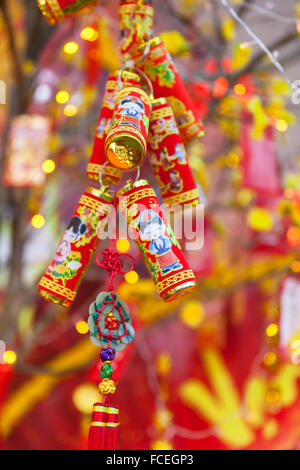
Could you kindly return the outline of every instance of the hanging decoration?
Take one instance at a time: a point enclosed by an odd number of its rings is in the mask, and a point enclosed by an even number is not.
[[[144,90],[133,87],[126,87],[121,90],[115,98],[115,109],[112,120],[110,129],[106,138],[105,147],[106,156],[109,162],[114,166],[123,170],[131,169],[140,165],[145,157],[147,146],[147,141],[151,108],[151,98]]]
[[[131,236],[135,241],[144,259],[146,265],[155,283],[157,291],[164,300],[169,302],[175,299],[179,296],[191,292],[196,286],[196,280],[193,272],[189,267],[187,262],[184,256],[179,243],[176,239],[172,230],[163,213],[154,191],[150,184],[145,180],[139,180],[135,182],[128,182],[119,192],[119,206],[121,211],[127,218]]]
[[[110,74],[107,81],[104,94],[102,106],[98,120],[92,153],[87,168],[87,176],[91,179],[98,180],[100,169],[106,163],[105,148],[105,143],[108,132],[110,128],[114,110],[115,97],[119,90],[120,80],[122,81],[125,87],[133,86],[135,87],[139,87],[141,83],[140,75],[126,70],[123,70],[118,81],[119,71]],[[102,179],[105,184],[117,184],[121,181],[122,174],[121,170],[107,163],[103,169]]]
[[[199,193],[191,170],[189,166],[185,147],[180,136],[174,115],[171,107],[165,98],[158,98],[152,102],[152,110],[150,122],[150,131],[148,145],[149,157],[158,186],[160,189],[164,203],[169,206],[177,204],[186,204],[190,203],[199,204]]]
[[[58,23],[62,21],[66,18],[76,13],[82,9],[86,7],[94,5],[98,3],[98,0],[37,0],[39,8],[50,24],[53,25]]]
[[[106,187],[101,188],[103,189],[98,190],[94,188],[87,188],[82,196],[67,228],[46,271],[39,282],[39,294],[48,300],[60,304],[65,307],[69,307],[74,300],[84,273],[93,255],[98,247],[107,225],[112,207],[113,196],[108,192]]]
[[[87,177],[99,181],[100,189],[88,188],[81,198],[52,260],[39,284],[39,293],[48,300],[69,307],[73,301],[86,268],[98,246],[109,223],[118,231],[116,214],[118,207],[127,222],[130,237],[134,239],[152,278],[159,296],[167,303],[191,292],[197,285],[195,276],[186,259],[153,189],[147,180],[140,179],[140,168],[148,152],[155,176],[164,201],[169,206],[188,203],[194,205],[199,202],[199,194],[187,158],[185,144],[204,134],[202,126],[192,101],[161,39],[153,38],[153,6],[148,0],[120,1],[121,52],[122,60],[121,69],[109,75],[106,85],[103,102],[98,121],[92,154],[87,167]],[[105,292],[101,292],[90,306],[88,322],[91,342],[101,348],[100,358],[103,363],[101,368],[99,389],[101,400],[94,404],[89,440],[89,449],[115,449],[117,445],[117,430],[119,425],[118,408],[111,403],[111,396],[116,392],[116,383],[113,379],[113,361],[117,352],[133,341],[135,334],[127,306],[114,290],[113,281],[118,274],[124,274],[124,259],[115,249],[115,240],[112,234],[110,247],[96,256],[97,265],[109,273],[109,286]],[[138,170],[135,181],[130,180],[113,195],[109,185],[120,183],[123,172],[134,169]],[[124,255],[132,260],[131,272],[135,264],[131,255]]]
[[[120,6],[119,10],[120,16],[120,47],[123,60],[126,60],[139,45],[150,40],[153,36],[153,22],[154,12],[152,2],[152,0],[120,0]]]
[[[41,186],[45,181],[45,174],[41,166],[48,156],[49,146],[49,140],[51,128],[51,123],[49,119],[43,116],[35,115],[21,115],[14,118],[12,122],[9,134],[8,152],[3,179],[3,183],[8,186],[17,187],[32,187]]]
[[[200,120],[195,106],[180,76],[175,67],[171,57],[167,51],[164,43],[160,37],[155,37],[142,46],[137,54],[133,55],[131,58],[136,67],[140,68],[151,80],[155,98],[166,97],[172,107],[183,142],[187,144],[193,140],[203,136],[203,126]]]
[[[99,267],[108,271],[110,280],[107,292],[101,292],[90,306],[88,322],[91,342],[96,346],[101,348],[100,358],[103,363],[100,372],[101,381],[99,385],[99,391],[102,401],[94,404],[93,408],[92,419],[88,439],[88,446],[89,450],[93,450],[116,449],[117,443],[117,429],[119,425],[118,419],[119,411],[117,407],[111,404],[111,397],[116,391],[116,383],[113,379],[113,370],[112,363],[116,356],[116,352],[121,351],[134,340],[135,332],[132,326],[127,304],[123,302],[114,290],[113,286],[114,278],[119,274],[126,274],[123,270],[124,258],[128,257],[131,261],[130,271],[134,268],[134,261],[132,257],[126,254],[120,255],[114,248],[114,242],[112,239],[109,250],[107,249],[97,255],[97,263]],[[102,260],[99,258],[103,256]]]

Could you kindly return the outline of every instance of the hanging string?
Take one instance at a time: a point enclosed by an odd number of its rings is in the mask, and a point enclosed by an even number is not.
[[[275,59],[274,55],[271,52],[265,45],[262,41],[250,28],[239,16],[233,8],[228,4],[227,0],[219,0],[223,6],[227,9],[229,13],[247,32],[256,42],[267,55],[273,64],[282,75],[284,79],[292,89],[294,87],[292,83],[279,61]]]
[[[116,237],[114,236],[116,228],[116,217],[117,205],[118,203],[116,194],[115,193],[113,205],[114,207],[113,232],[109,247],[103,251],[97,254],[96,258],[96,262],[99,267],[109,272],[109,280],[108,291],[114,291],[113,283],[115,278],[119,273],[123,275],[130,271],[134,269],[135,265],[135,261],[133,257],[128,253],[124,254],[120,254],[116,249]],[[121,256],[131,259],[131,264],[128,270],[123,271],[124,263]]]

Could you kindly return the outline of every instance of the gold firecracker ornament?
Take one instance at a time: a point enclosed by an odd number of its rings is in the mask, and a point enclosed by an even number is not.
[[[122,170],[130,170],[140,165],[145,157],[147,146],[147,141],[151,108],[151,98],[145,90],[134,87],[125,87],[117,95],[115,99],[115,109],[110,129],[106,138],[105,149],[106,156],[111,165]]]
[[[98,181],[100,170],[107,161],[105,154],[105,143],[108,132],[110,128],[114,110],[115,97],[122,88],[127,86],[142,87],[141,79],[139,75],[129,70],[119,70],[110,74],[106,84],[102,106],[98,120],[97,128],[94,140],[93,150],[87,168],[87,174],[89,178],[94,179]],[[119,169],[108,164],[103,169],[102,180],[104,184],[118,184],[122,177],[122,171]]]

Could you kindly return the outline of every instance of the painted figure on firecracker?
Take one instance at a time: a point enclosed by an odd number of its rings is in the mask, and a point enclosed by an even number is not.
[[[158,266],[162,276],[182,268],[182,266],[173,251],[173,244],[169,237],[166,234],[167,228],[159,215],[150,209],[146,209],[140,213],[139,218],[138,226],[140,234],[140,239],[143,241],[150,241],[149,252],[153,255],[155,255]]]
[[[184,147],[180,144],[176,144],[175,148],[175,152],[172,154],[168,154],[168,150],[167,147],[163,147],[163,148],[160,153],[160,159],[159,164],[166,170],[167,170],[174,167],[175,165],[175,161],[177,160],[179,164],[184,164],[186,163],[186,159]]]
[[[112,110],[113,108],[114,110],[114,104],[115,92],[107,92],[104,94],[103,103],[103,107],[106,107]]]
[[[80,217],[74,216],[67,228],[61,241],[60,242],[54,255],[52,263],[49,265],[48,270],[52,277],[59,277],[63,278],[66,277],[70,278],[74,276],[78,270],[82,265],[80,261],[81,255],[79,252],[72,251],[72,246],[71,244],[77,241],[85,234],[87,227]]]
[[[174,157],[176,158],[179,164],[185,164],[186,162],[186,156],[184,147],[182,144],[178,143],[177,145],[176,143]]]
[[[171,170],[169,174],[170,176],[170,180],[168,185],[169,189],[173,192],[180,192],[182,189],[182,180],[180,177],[179,172],[175,170]]]
[[[99,138],[103,138],[104,135],[107,134],[110,128],[111,123],[111,119],[102,118],[98,126],[97,127],[97,137]]]
[[[160,153],[160,159],[159,164],[162,165],[165,170],[167,170],[173,167],[174,167],[174,163],[172,160],[172,156],[169,156],[168,153],[168,149],[165,147],[164,146]]]
[[[125,120],[123,117],[122,124],[132,125],[138,129],[140,129],[140,122],[143,121],[144,113],[144,105],[142,101],[138,97],[130,95],[124,98],[120,103],[118,107],[118,114],[123,116],[127,116]]]
[[[177,128],[176,123],[173,119],[158,119],[156,122],[151,125],[151,129],[152,129],[151,133],[149,135],[149,143],[152,149],[158,149],[159,145],[160,142],[164,140],[166,136],[171,135],[177,132]]]

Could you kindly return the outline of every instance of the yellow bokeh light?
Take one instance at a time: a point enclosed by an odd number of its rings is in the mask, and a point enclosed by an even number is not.
[[[226,164],[231,167],[235,168],[236,167],[239,165],[240,158],[238,154],[234,152],[229,152],[229,153],[226,157]]]
[[[125,253],[129,250],[130,246],[129,241],[126,239],[121,239],[117,240],[116,246],[119,251],[123,253]]]
[[[287,239],[288,243],[292,246],[296,246],[300,244],[300,228],[296,226],[290,226],[287,232]]]
[[[279,426],[278,422],[274,419],[269,419],[264,425],[262,430],[263,436],[267,439],[271,439],[276,436],[278,432]]]
[[[15,352],[11,350],[6,350],[3,355],[3,359],[4,363],[9,364],[14,364],[16,362],[17,358],[17,356]]]
[[[171,442],[165,439],[160,439],[153,441],[151,444],[151,449],[154,450],[173,450],[173,447]]]
[[[93,42],[94,41],[96,41],[99,35],[99,34],[94,28],[90,27],[85,27],[81,32],[81,38],[85,40]]]
[[[275,128],[280,132],[285,132],[287,130],[288,126],[287,122],[283,119],[277,119],[275,123]]]
[[[85,334],[88,333],[89,329],[87,322],[83,321],[78,321],[76,324],[76,328],[77,332],[81,334]]]
[[[263,361],[264,365],[269,367],[274,365],[276,363],[277,359],[277,355],[273,352],[267,352],[264,356]]]
[[[126,276],[124,276],[127,283],[132,284],[136,284],[139,278],[139,277],[137,272],[132,270],[132,271],[129,272],[124,275]]]
[[[299,273],[300,271],[300,261],[294,261],[291,266],[291,270],[296,273]]]
[[[77,114],[78,110],[77,106],[71,104],[67,105],[64,109],[64,114],[69,117],[75,116]]]
[[[167,428],[170,424],[173,417],[173,414],[166,408],[160,408],[154,415],[153,421],[156,428],[160,430],[163,430]]]
[[[77,43],[75,42],[67,42],[64,46],[64,52],[67,54],[73,54],[77,52],[79,47]]]
[[[248,213],[247,217],[248,225],[253,229],[259,231],[267,231],[271,230],[273,226],[273,222],[271,214],[265,209],[260,207],[253,207]]]
[[[39,214],[35,214],[32,218],[31,221],[31,223],[34,228],[39,229],[43,227],[45,223],[45,219],[43,215]]]
[[[237,83],[234,87],[234,91],[237,95],[241,96],[245,94],[246,93],[246,89],[245,85],[241,84],[242,83]]]
[[[72,400],[74,405],[81,413],[88,414],[92,412],[93,407],[93,403],[98,402],[99,400],[99,394],[97,386],[89,383],[85,383],[77,387],[74,391],[72,396]]]
[[[269,390],[268,391],[266,397],[266,401],[269,403],[273,404],[278,402],[279,401],[280,395],[278,391],[273,389]]]
[[[201,324],[202,323],[205,316],[205,312],[203,307],[201,303],[197,301],[188,301],[183,307],[180,314],[180,317],[184,324],[185,324],[191,328],[198,328]]]
[[[60,90],[56,95],[56,101],[60,104],[64,104],[68,101],[70,97],[69,93],[65,90]]]
[[[242,189],[238,192],[237,197],[237,203],[241,206],[245,206],[249,205],[253,198],[253,193],[251,190],[247,189]]]
[[[55,169],[55,162],[53,160],[49,159],[48,159],[44,161],[42,165],[42,169],[45,173],[49,174],[53,172]]]
[[[159,374],[164,376],[168,375],[171,369],[172,363],[170,354],[166,352],[162,352],[157,356],[156,361],[156,368]]]
[[[270,337],[273,337],[277,335],[279,330],[278,325],[274,323],[273,323],[269,325],[266,330],[266,335]]]

